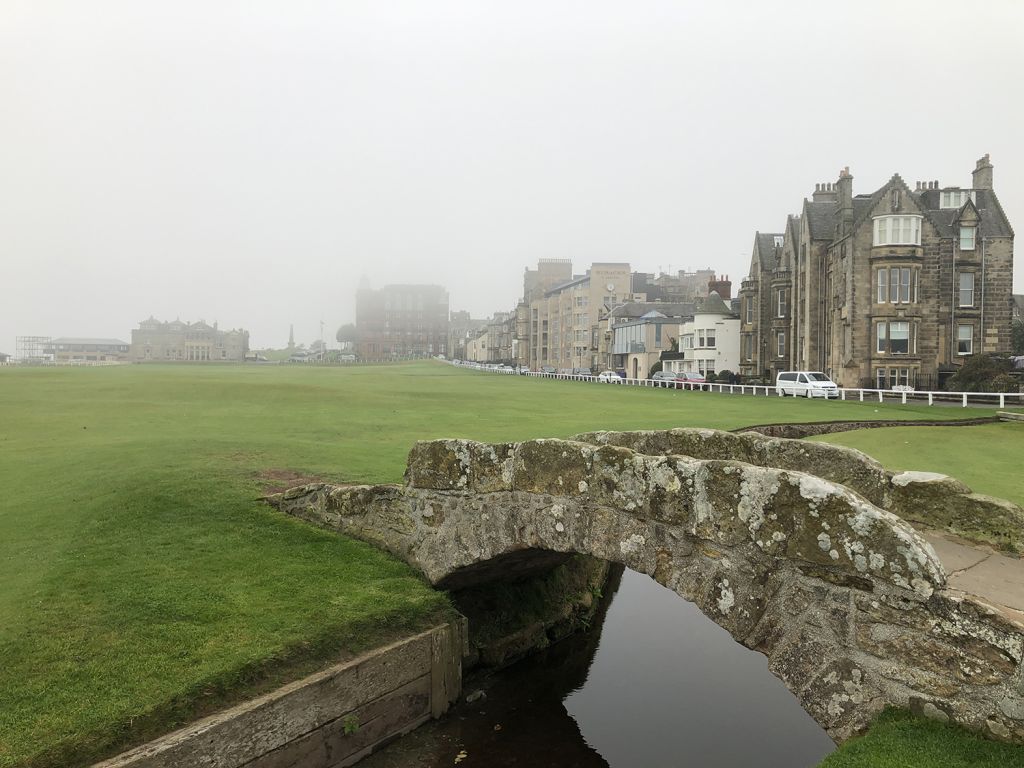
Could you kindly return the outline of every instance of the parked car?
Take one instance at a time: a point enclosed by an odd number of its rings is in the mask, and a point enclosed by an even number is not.
[[[705,389],[706,377],[698,372],[680,372],[676,375],[677,380],[681,382],[681,386],[692,389]]]
[[[557,369],[552,366],[542,366],[540,369],[540,373],[547,375],[553,375],[557,373]]]
[[[778,396],[789,395],[796,396],[832,398],[838,398],[840,394],[837,386],[825,373],[806,371],[789,371],[778,373],[776,381],[776,388]]]
[[[593,376],[591,369],[588,367],[581,367],[579,368],[574,368],[573,371],[574,375],[583,376]]]
[[[601,383],[621,383],[622,379],[615,371],[605,370],[598,374],[597,380]]]
[[[651,380],[655,382],[655,386],[674,388],[680,388],[682,385],[677,378],[677,376],[674,372],[662,370],[656,372],[651,376]]]

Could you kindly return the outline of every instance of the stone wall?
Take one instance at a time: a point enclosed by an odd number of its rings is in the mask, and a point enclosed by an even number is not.
[[[770,668],[832,737],[839,742],[862,730],[885,704],[905,707],[1000,738],[1024,743],[1024,687],[1021,670],[1024,629],[995,608],[946,589],[945,573],[929,544],[885,505],[907,510],[919,499],[953,496],[969,504],[972,494],[943,477],[892,475],[856,451],[817,444],[701,430],[583,435],[572,441],[540,440],[494,446],[454,439],[419,443],[411,451],[405,486],[337,487],[313,484],[275,496],[270,501],[287,513],[378,544],[421,570],[430,581],[442,587],[502,576],[506,562],[521,569],[533,556],[549,558],[551,552],[590,554],[647,574],[697,606],[739,642],[768,656]]]

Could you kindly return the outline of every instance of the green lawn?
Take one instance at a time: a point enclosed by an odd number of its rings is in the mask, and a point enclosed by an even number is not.
[[[413,440],[454,435],[498,442],[603,429],[663,428],[689,425],[732,428],[755,423],[884,418],[956,418],[966,414],[961,409],[759,398],[594,385],[477,373],[432,362],[389,367],[317,368],[297,366],[138,366],[62,369],[0,368],[0,766],[80,764],[204,712],[256,685],[302,674],[314,664],[439,618],[450,605],[407,568],[367,546],[283,518],[257,501],[268,473],[290,472],[342,481],[399,482]]]
[[[831,434],[810,439],[857,448],[874,457],[890,470],[920,470],[944,473],[962,480],[976,492],[1005,498],[1024,506],[1024,422],[1002,422],[966,427],[889,427]]]
[[[879,717],[865,736],[848,742],[822,762],[819,768],[1024,768],[1024,748],[993,742],[955,727],[916,717],[902,711],[888,710]]]

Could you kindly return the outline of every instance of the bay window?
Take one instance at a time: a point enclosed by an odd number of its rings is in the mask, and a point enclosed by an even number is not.
[[[896,245],[921,245],[921,217],[916,215],[908,216],[880,216],[874,218],[873,246]]]
[[[918,270],[907,267],[882,267],[877,270],[876,285],[876,303],[883,303],[904,304],[917,302]]]
[[[906,321],[895,321],[887,322],[883,321],[876,324],[876,352],[880,354],[889,354],[904,355],[916,351],[916,344],[912,342],[912,334],[911,323]]]

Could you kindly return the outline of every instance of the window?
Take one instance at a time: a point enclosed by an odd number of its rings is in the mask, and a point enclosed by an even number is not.
[[[959,274],[959,307],[970,307],[974,306],[974,272],[963,272]]]
[[[705,333],[703,329],[700,329],[696,331],[697,337],[697,348],[705,348]]]
[[[876,288],[876,303],[909,303],[917,301],[917,270],[906,267],[893,267],[889,268],[881,268],[877,271]]]
[[[896,245],[921,245],[921,216],[882,216],[874,218],[874,233],[873,246]]]
[[[909,322],[889,322],[889,351],[893,354],[909,354],[910,326]]]
[[[959,208],[966,203],[968,199],[974,200],[974,192],[971,190],[948,190],[940,192],[940,208]]]
[[[715,329],[707,329],[705,337],[705,346],[709,348],[715,348]]]
[[[746,300],[746,322],[749,324],[753,322],[754,301],[753,297],[748,297]]]
[[[781,318],[786,316],[786,289],[779,289],[777,293],[777,317]]]
[[[960,250],[975,250],[975,234],[976,228],[973,226],[960,226]]]
[[[743,337],[743,355],[745,360],[749,361],[753,359],[752,354],[752,336],[748,334]]]
[[[784,357],[785,353],[785,331],[781,331],[777,333],[777,357]]]
[[[911,354],[911,323],[904,321],[895,321],[893,322],[879,322],[876,326],[876,352],[880,354]],[[913,349],[916,351],[916,342]]]
[[[973,325],[958,325],[957,344],[957,353],[960,355],[968,355],[972,354],[973,348]]]

